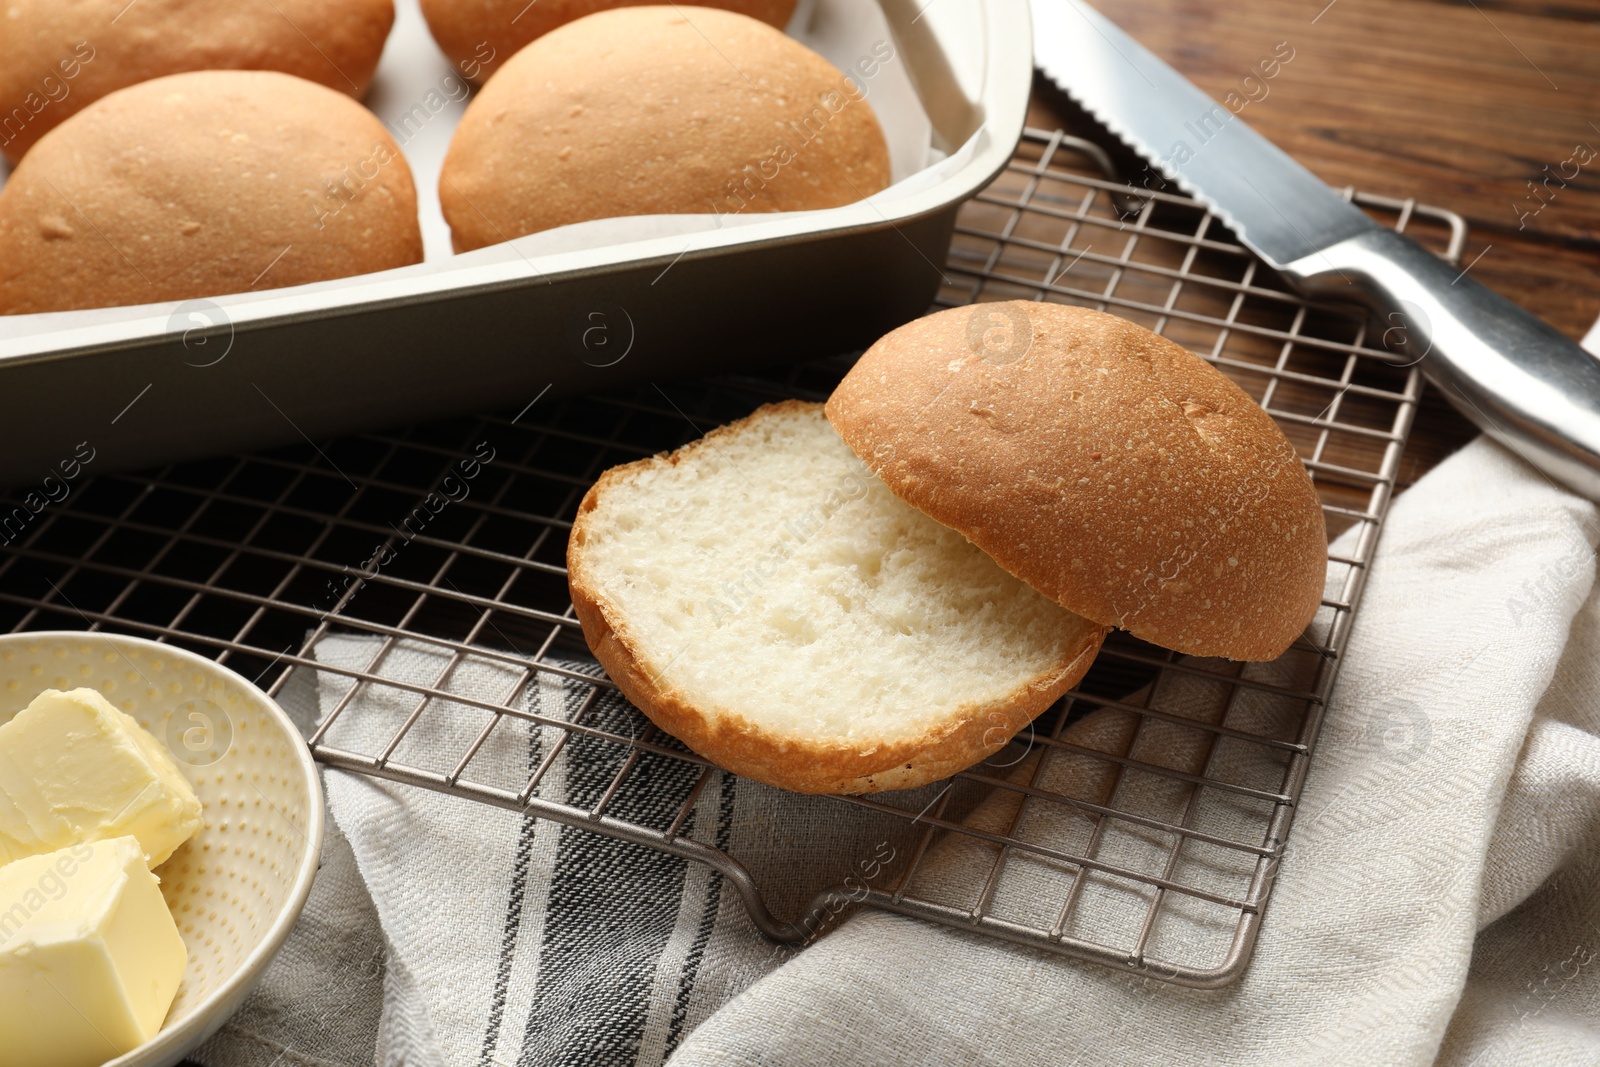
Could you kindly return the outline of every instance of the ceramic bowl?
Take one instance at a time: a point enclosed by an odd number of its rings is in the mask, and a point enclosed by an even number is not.
[[[257,687],[216,662],[169,645],[121,635],[77,632],[38,632],[0,636],[0,723],[6,722],[46,688],[94,687],[168,746],[204,805],[203,827],[155,872],[189,952],[184,978],[162,1030],[148,1042],[108,1062],[113,1067],[169,1067],[210,1036],[241,1003],[284,942],[306,902],[318,864],[323,830],[324,803],[316,768],[298,731],[283,711]]]

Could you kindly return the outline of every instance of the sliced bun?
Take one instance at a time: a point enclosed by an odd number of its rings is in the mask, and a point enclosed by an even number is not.
[[[435,41],[470,81],[482,83],[516,52],[534,40],[563,25],[602,10],[647,4],[652,0],[542,0],[530,5],[527,0],[421,0],[422,11]],[[796,7],[796,0],[701,0],[701,5],[739,12],[781,29],[786,26]]]
[[[1293,447],[1274,422],[1248,395],[1203,360],[1174,343],[1116,316],[1056,304],[1017,301],[948,309],[894,330],[869,349],[827,402],[827,415],[844,440],[901,499],[964,535],[1011,573],[1069,610],[1176,651],[1244,660],[1271,660],[1286,650],[1312,618],[1322,597],[1327,537],[1317,494]]]
[[[727,11],[677,5],[621,8],[588,16],[541,37],[508,60],[469,105],[455,133],[442,169],[438,192],[458,252],[585,220],[623,216],[793,211],[836,207],[883,190],[891,178],[887,144],[869,103],[855,84],[815,52],[760,21]]]
[[[682,449],[607,471],[584,498],[568,545],[571,596],[588,645],[623,693],[663,729],[723,767],[770,784],[803,792],[855,793],[916,787],[963,769],[993,753],[1083,676],[1100,645],[1105,630],[1059,607],[1007,574],[964,538],[901,502],[840,440],[817,405],[792,401],[769,406]]]
[[[16,162],[40,137],[88,105],[117,90],[165,75],[207,69],[271,70],[302,77],[356,97],[365,94],[395,17],[392,0],[263,0],[197,3],[187,0],[6,0],[0,39],[0,145],[9,159]]]
[[[281,287],[420,263],[422,250],[414,185],[406,161],[378,118],[347,96],[305,80],[274,72],[204,71],[156,79],[110,94],[39,140],[0,191],[0,315],[150,303]]]

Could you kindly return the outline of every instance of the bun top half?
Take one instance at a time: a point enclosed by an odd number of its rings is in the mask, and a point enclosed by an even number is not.
[[[1014,300],[945,310],[894,330],[869,349],[827,402],[826,415],[850,447],[903,500],[965,536],[1014,575],[1071,611],[1180,653],[1268,661],[1284,652],[1312,619],[1321,601],[1326,565],[1326,533],[1318,495],[1294,448],[1270,416],[1227,377],[1180,345],[1116,316],[1063,305]]]

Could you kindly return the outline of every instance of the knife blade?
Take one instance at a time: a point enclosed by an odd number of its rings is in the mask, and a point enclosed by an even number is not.
[[[1032,0],[1037,65],[1068,95],[1164,176],[1211,210],[1240,240],[1308,298],[1360,303],[1403,332],[1409,363],[1421,356],[1422,372],[1479,428],[1567,487],[1600,501],[1600,362],[1559,332],[1398,233],[1381,226],[1082,0]]]

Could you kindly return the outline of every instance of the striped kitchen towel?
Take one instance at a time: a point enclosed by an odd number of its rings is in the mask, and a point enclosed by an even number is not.
[[[365,776],[328,770],[324,775],[334,829],[315,897],[280,959],[244,1010],[196,1057],[208,1067],[267,1067],[272,1064],[485,1067],[657,1065],[712,1012],[793,954],[760,936],[734,892],[711,868],[576,828]],[[336,712],[326,743],[352,752],[379,753],[421,700],[412,687],[438,688],[473,701],[517,703],[549,719],[571,720],[591,687],[544,673],[530,683],[507,661],[471,655],[455,663],[438,646],[336,635],[316,645],[323,671],[302,671],[279,697],[305,729]],[[904,822],[857,811],[843,819],[836,802],[788,794],[719,772],[699,795],[684,833],[733,852],[751,868],[775,912],[798,916],[826,872],[837,869],[840,882],[862,856],[910,846]],[[470,778],[515,793],[547,759],[539,795],[582,808],[598,801],[624,758],[621,745],[507,716],[473,757]],[[398,763],[448,773],[493,716],[472,704],[430,701],[391,758]],[[680,761],[648,756],[606,808],[619,818],[664,826],[693,788],[699,770]],[[630,705],[606,690],[582,721],[615,733],[639,735],[647,723]],[[348,671],[375,673],[398,686],[353,685]]]

